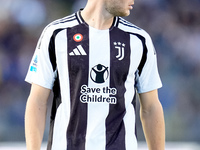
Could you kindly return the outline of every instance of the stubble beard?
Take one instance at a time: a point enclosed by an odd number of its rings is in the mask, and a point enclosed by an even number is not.
[[[130,13],[130,11],[126,11],[122,9],[123,8],[119,6],[121,5],[117,3],[118,4],[110,5],[117,2],[114,2],[116,1],[110,0],[106,3],[106,7],[105,8],[111,15],[116,16],[124,17],[129,15]]]

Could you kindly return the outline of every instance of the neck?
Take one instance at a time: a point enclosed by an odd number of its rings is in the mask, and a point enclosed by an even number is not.
[[[114,16],[113,16],[107,12],[103,6],[102,1],[100,0],[96,1],[96,0],[91,1],[89,0],[86,6],[82,12],[81,10],[81,14],[83,18],[88,25],[100,30],[102,30],[109,29],[111,26],[112,25]]]

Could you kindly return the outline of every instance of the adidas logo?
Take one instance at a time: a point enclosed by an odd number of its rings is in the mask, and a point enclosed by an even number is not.
[[[73,49],[73,51],[68,54],[71,56],[83,55],[87,55],[85,51],[81,45],[78,45],[77,48]]]

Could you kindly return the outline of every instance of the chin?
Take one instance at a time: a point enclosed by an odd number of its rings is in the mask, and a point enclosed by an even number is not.
[[[130,11],[125,12],[121,13],[117,16],[125,17],[130,15]]]
[[[110,11],[110,13],[114,16],[116,16],[125,17],[130,15],[130,10],[124,10],[116,9],[112,9],[115,11]]]
[[[125,17],[130,15],[130,12],[126,13],[127,14],[123,17]]]

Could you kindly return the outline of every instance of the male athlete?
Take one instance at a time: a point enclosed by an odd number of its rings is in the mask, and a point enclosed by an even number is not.
[[[27,103],[25,117],[25,127],[27,150],[39,150],[41,146],[45,125],[47,105],[47,100],[52,89],[54,93],[54,96],[51,117],[48,145],[47,150],[137,150],[137,143],[135,129],[135,98],[136,92],[139,93],[141,107],[140,111],[143,128],[149,150],[164,150],[165,140],[165,132],[163,110],[158,98],[157,89],[162,86],[157,68],[156,55],[151,39],[147,33],[143,30],[125,20],[121,17],[129,15],[134,3],[134,0],[88,0],[86,7],[84,9],[64,18],[54,21],[45,28],[38,42],[28,73],[26,77],[26,81],[32,84],[31,91]]]

